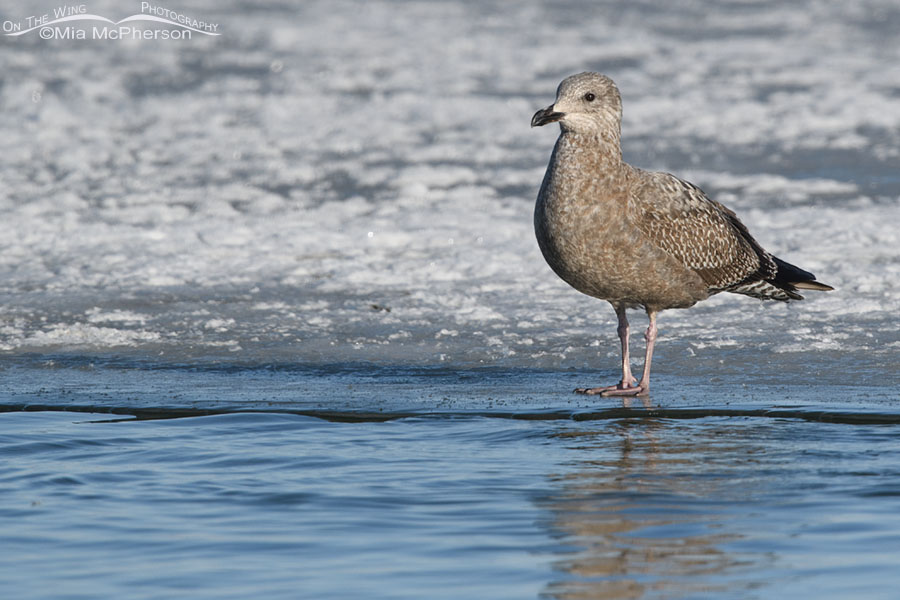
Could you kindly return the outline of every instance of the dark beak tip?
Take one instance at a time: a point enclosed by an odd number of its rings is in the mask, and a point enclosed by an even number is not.
[[[546,124],[559,121],[564,115],[564,113],[554,111],[552,105],[535,113],[531,121],[531,127],[542,126]]]

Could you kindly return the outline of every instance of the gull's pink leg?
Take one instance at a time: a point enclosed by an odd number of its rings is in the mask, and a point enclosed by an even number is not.
[[[622,365],[623,376],[621,380],[617,385],[611,386],[591,388],[576,388],[575,393],[590,395],[595,395],[618,391],[627,392],[632,389],[636,389],[637,381],[632,375],[630,367],[629,338],[629,325],[626,316],[626,311],[624,306],[616,306],[615,308],[618,320],[617,332],[621,343]]]
[[[637,386],[624,389],[612,388],[601,393],[605,396],[643,396],[649,394],[650,384],[650,374],[653,351],[658,332],[656,322],[656,311],[648,310],[649,325],[645,333],[646,349],[645,360],[641,380]]]

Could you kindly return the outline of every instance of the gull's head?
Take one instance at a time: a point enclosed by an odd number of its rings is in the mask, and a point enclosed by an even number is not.
[[[612,129],[617,137],[622,111],[620,94],[614,82],[609,78],[598,73],[584,72],[566,78],[559,84],[555,103],[539,111],[533,117],[531,123],[532,127],[539,126],[554,122],[559,122],[563,130],[581,133],[602,133]]]

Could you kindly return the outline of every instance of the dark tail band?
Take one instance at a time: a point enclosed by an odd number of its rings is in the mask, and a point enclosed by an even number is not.
[[[775,276],[771,283],[789,291],[793,291],[796,289],[804,289],[820,291],[832,291],[834,288],[828,285],[816,281],[813,274],[774,256],[772,257],[777,267],[777,271]]]

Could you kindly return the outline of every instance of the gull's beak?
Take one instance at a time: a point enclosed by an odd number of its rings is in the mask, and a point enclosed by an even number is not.
[[[539,126],[558,121],[564,117],[565,113],[554,111],[554,105],[552,105],[535,113],[531,121],[531,127]]]

